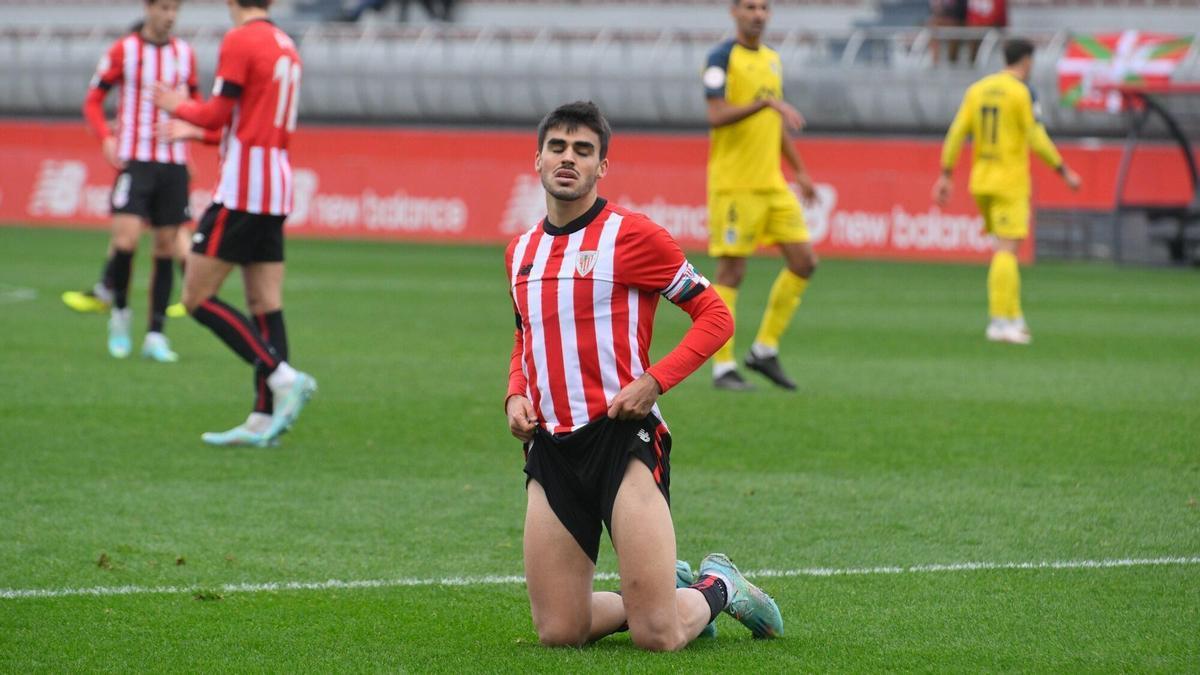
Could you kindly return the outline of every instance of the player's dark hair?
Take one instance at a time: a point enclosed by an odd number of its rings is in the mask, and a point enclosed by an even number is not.
[[[560,127],[564,128],[568,133],[573,132],[581,126],[585,126],[597,134],[600,140],[599,156],[602,161],[606,157],[611,133],[609,124],[597,106],[592,101],[576,101],[560,106],[545,116],[538,125],[538,150],[542,149],[548,130]]]
[[[268,9],[271,3],[271,0],[236,0],[239,7],[246,8],[257,8]]]
[[[1005,65],[1011,66],[1034,53],[1034,45],[1029,40],[1022,38],[1014,38],[1007,41],[1004,46]]]

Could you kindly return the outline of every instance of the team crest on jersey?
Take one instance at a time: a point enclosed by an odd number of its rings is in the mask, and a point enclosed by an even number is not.
[[[576,254],[576,269],[580,276],[587,276],[594,268],[599,254],[595,251],[583,251]]]

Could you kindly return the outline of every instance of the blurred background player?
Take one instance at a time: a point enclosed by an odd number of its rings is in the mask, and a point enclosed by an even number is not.
[[[677,589],[677,575],[691,576],[686,565],[677,573],[675,533],[669,507],[671,438],[655,401],[693,372],[733,333],[732,317],[664,227],[597,196],[597,181],[606,175],[610,127],[594,103],[577,102],[560,106],[540,122],[535,166],[546,194],[547,216],[508,245],[505,258],[516,322],[505,406],[510,432],[526,444],[527,504],[524,537],[525,570],[533,620],[541,643],[553,646],[579,646],[627,628],[636,646],[653,651],[675,651],[693,641],[724,610],[763,638],[781,636],[784,624],[774,600],[749,583],[721,553],[704,558],[696,582]],[[693,323],[678,346],[656,363],[650,364],[650,331],[637,331],[639,323],[650,325],[660,295],[687,312]],[[607,527],[619,560],[621,593],[592,591],[602,524]]]
[[[967,91],[945,138],[941,161],[942,171],[933,188],[933,200],[942,207],[948,202],[952,189],[952,173],[966,135],[972,136],[972,164],[969,189],[983,217],[985,230],[994,237],[994,251],[988,275],[988,298],[990,321],[985,333],[988,340],[1029,345],[1031,336],[1023,315],[1020,299],[1020,279],[1017,252],[1029,231],[1031,185],[1028,154],[1031,149],[1061,175],[1071,189],[1078,189],[1081,183],[1079,176],[1067,166],[1042,125],[1035,94],[1027,83],[1032,67],[1034,47],[1027,39],[1011,39],[1004,46],[1005,68],[976,82]]]
[[[708,170],[709,254],[717,258],[716,290],[736,317],[737,292],[745,274],[746,260],[761,245],[778,244],[786,263],[773,284],[758,334],[743,362],[782,388],[794,391],[796,383],[784,373],[778,359],[779,341],[790,322],[818,262],[810,243],[801,207],[781,171],[781,157],[786,160],[806,201],[816,199],[813,184],[801,159],[783,127],[798,131],[804,124],[801,115],[783,99],[782,70],[778,54],[761,42],[770,12],[768,0],[733,0],[731,11],[738,37],[717,46],[709,55],[703,79],[707,104],[707,119],[712,128]],[[713,383],[719,389],[742,390],[753,388],[737,371],[733,337],[713,356]]]
[[[192,316],[215,333],[227,346],[255,368],[255,405],[246,422],[225,432],[203,434],[204,441],[216,445],[269,445],[293,423],[317,387],[314,378],[291,367],[282,304],[284,269],[283,223],[293,203],[292,175],[287,149],[297,121],[301,65],[293,40],[269,20],[269,0],[226,0],[234,27],[224,36],[220,48],[213,95],[207,102],[193,101],[172,87],[158,86],[154,103],[183,121],[207,130],[224,129],[219,183],[212,204],[199,221],[187,267],[182,301]],[[247,307],[254,321],[216,296],[234,266],[242,268]]]
[[[111,303],[107,348],[112,356],[125,359],[131,350],[128,298],[133,259],[144,223],[152,229],[154,265],[151,277],[148,329],[142,347],[143,356],[164,363],[178,360],[163,332],[173,284],[173,264],[177,251],[180,226],[188,222],[189,179],[186,143],[158,137],[157,125],[168,117],[153,107],[152,96],[156,84],[198,95],[194,52],[185,41],[171,35],[180,7],[180,0],[145,0],[143,21],[129,34],[117,40],[100,60],[82,109],[89,127],[101,140],[101,150],[107,162],[119,171],[110,197],[113,220],[110,250],[101,280],[90,293],[65,292],[63,301],[78,311],[102,311]],[[114,85],[119,88],[118,121],[114,132],[104,118],[103,101]]]

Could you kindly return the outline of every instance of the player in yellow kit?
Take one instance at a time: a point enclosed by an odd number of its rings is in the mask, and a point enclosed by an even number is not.
[[[1080,177],[1065,164],[1041,123],[1035,95],[1027,83],[1032,66],[1033,44],[1023,38],[1007,41],[1004,50],[1006,67],[1000,72],[983,78],[969,88],[945,138],[941,160],[942,172],[933,189],[933,198],[940,205],[945,205],[951,194],[951,176],[964,140],[969,134],[972,138],[972,165],[969,188],[983,216],[986,230],[994,236],[995,248],[988,275],[989,323],[986,333],[987,340],[1029,345],[1031,337],[1021,309],[1019,269],[1016,254],[1021,241],[1028,236],[1030,208],[1030,175],[1028,154],[1030,149],[1058,172],[1072,189],[1079,189]]]
[[[774,282],[758,333],[744,363],[784,389],[795,390],[797,385],[784,373],[778,359],[779,340],[789,324],[817,264],[799,202],[787,184],[781,169],[781,159],[787,162],[806,201],[816,198],[812,180],[783,127],[798,131],[804,123],[799,113],[783,99],[782,70],[779,55],[760,41],[771,9],[767,0],[732,0],[731,14],[736,24],[736,39],[722,43],[710,52],[703,77],[712,140],[708,164],[708,196],[710,231],[709,255],[718,258],[715,288],[733,314],[747,259],[761,245],[778,245],[786,263]],[[753,388],[738,374],[732,337],[713,357],[714,386],[722,389],[741,390]]]

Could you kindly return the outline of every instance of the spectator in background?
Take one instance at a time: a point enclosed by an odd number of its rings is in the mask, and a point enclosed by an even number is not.
[[[966,27],[981,29],[995,29],[1003,31],[1008,25],[1007,0],[968,0],[966,12]],[[969,42],[969,52],[971,63],[975,62],[981,42],[979,38],[972,38]]]
[[[452,21],[454,0],[418,0],[430,18],[435,21],[448,22]],[[372,9],[378,12],[383,10],[390,0],[357,0],[355,7],[342,15],[341,20],[348,22],[357,22],[366,10]],[[399,0],[400,8],[399,20],[403,23],[409,22],[409,10],[412,0]]]
[[[968,0],[930,0],[930,16],[927,26],[935,30],[931,43],[932,57],[935,64],[941,59],[941,44],[945,42],[949,63],[957,63],[961,42],[960,36],[952,36],[943,40],[939,38],[937,29],[945,28],[956,29],[965,26],[968,9]]]

